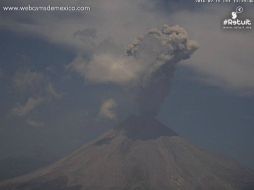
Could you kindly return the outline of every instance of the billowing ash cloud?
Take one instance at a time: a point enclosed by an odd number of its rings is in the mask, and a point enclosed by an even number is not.
[[[165,25],[160,29],[153,29],[149,31],[144,35],[138,38],[132,43],[128,47],[125,55],[117,55],[113,53],[95,52],[91,59],[86,61],[80,56],[69,65],[68,68],[76,72],[89,81],[95,83],[111,83],[126,87],[132,91],[131,94],[136,94],[136,98],[140,114],[156,115],[159,109],[161,104],[169,92],[170,86],[170,82],[173,76],[176,64],[182,60],[188,59],[198,47],[194,41],[190,40],[186,31],[181,26],[171,26]]]
[[[170,83],[174,73],[176,64],[182,60],[188,59],[194,52],[198,47],[197,43],[189,39],[187,32],[183,28],[179,26],[172,26],[164,25],[161,30],[157,29],[151,30],[142,37],[136,39],[133,43],[128,46],[127,53],[128,55],[135,58],[138,62],[142,62],[146,68],[139,78],[138,85],[138,93],[137,102],[139,106],[140,114],[145,114],[153,116],[157,114],[159,110],[161,104],[167,96],[169,92],[170,88]]]

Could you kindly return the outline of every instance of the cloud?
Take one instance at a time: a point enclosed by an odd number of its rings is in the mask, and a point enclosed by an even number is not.
[[[43,74],[39,72],[35,72],[30,70],[26,70],[24,71],[17,71],[12,80],[14,86],[14,90],[20,94],[21,99],[25,99],[27,100],[23,103],[19,105],[12,108],[12,111],[15,115],[20,116],[26,116],[31,113],[37,108],[42,105],[53,100],[59,99],[63,96],[62,93],[58,92],[51,81]]]
[[[229,15],[232,10],[231,8],[221,7],[218,7],[196,12],[186,11],[181,11],[171,16],[172,20],[185,26],[195,39],[200,43],[200,50],[192,57],[191,64],[186,65],[201,75],[202,81],[210,85],[214,85],[226,89],[235,90],[241,92],[251,91],[254,92],[254,72],[253,55],[254,43],[252,43],[254,36],[253,32],[235,31],[226,31],[221,29],[221,20]],[[245,12],[246,10],[245,17],[254,17],[253,12],[246,7]]]
[[[26,35],[36,35],[51,42],[64,45],[80,52],[90,50],[94,50],[94,46],[98,45],[101,42],[106,39],[114,39],[117,43],[122,45],[127,43],[131,39],[140,33],[151,27],[155,24],[161,24],[166,22],[166,18],[159,17],[157,13],[145,9],[143,5],[148,3],[151,4],[150,0],[143,2],[132,0],[127,1],[123,0],[108,0],[107,2],[101,1],[94,1],[90,0],[86,1],[80,0],[70,1],[63,0],[59,1],[43,1],[33,2],[33,5],[41,6],[46,4],[57,5],[74,5],[76,6],[87,5],[91,6],[92,10],[86,14],[67,14],[66,13],[62,14],[55,12],[45,13],[28,14],[16,12],[12,15],[8,14],[5,18],[4,15],[1,20],[0,28],[6,28],[10,30],[22,33]],[[13,4],[25,6],[30,3],[28,1],[17,1]],[[4,2],[1,4],[10,5],[10,2]]]
[[[86,61],[80,56],[75,59],[67,68],[78,73],[80,75],[91,82],[100,83],[114,83],[124,85],[131,83],[136,83],[148,78],[150,74],[162,66],[166,62],[174,59],[179,60],[188,58],[197,48],[197,44],[189,39],[186,31],[182,28],[178,26],[169,27],[165,25],[162,32],[157,29],[151,30],[144,36],[137,38],[133,43],[128,46],[127,54],[124,53],[117,55],[110,53],[102,53],[93,55],[91,59]]]
[[[0,28],[6,28],[29,35],[36,35],[54,43],[60,44],[69,47],[79,55],[87,51],[95,53],[102,42],[106,39],[112,39],[123,50],[125,45],[132,39],[149,28],[167,23],[176,23],[184,26],[201,45],[200,51],[194,56],[192,62],[189,66],[203,76],[206,83],[216,85],[225,88],[230,88],[240,90],[249,89],[254,90],[254,81],[253,74],[254,70],[252,53],[253,45],[252,41],[253,37],[253,32],[228,32],[221,30],[220,23],[231,11],[231,6],[214,6],[198,5],[192,2],[177,1],[169,0],[161,0],[157,1],[153,0],[127,1],[123,0],[95,1],[77,1],[73,2],[62,0],[64,1],[44,1],[43,4],[73,4],[78,5],[84,4],[92,6],[92,11],[87,14],[77,14],[65,16],[61,14],[54,13],[44,14],[26,14],[16,13],[12,16],[2,17]],[[250,9],[247,6],[245,15],[251,18],[254,16]],[[29,1],[16,1],[15,3],[26,5]],[[101,55],[96,55],[93,60],[101,59]],[[8,4],[11,2],[2,2],[2,4]],[[35,2],[35,4],[42,4],[42,2]],[[197,8],[193,10],[193,3]],[[109,59],[115,59],[116,56]],[[127,79],[120,79],[124,81]]]
[[[19,116],[25,116],[31,112],[39,106],[44,102],[44,99],[40,97],[36,98],[31,97],[22,105],[20,105],[13,109],[13,113]]]
[[[106,100],[102,103],[102,104],[100,108],[99,115],[104,118],[110,119],[114,119],[112,120],[116,119],[116,115],[117,116],[115,112],[115,108],[117,107],[117,104],[114,99],[108,99]]]
[[[161,104],[167,95],[170,87],[170,82],[174,72],[176,63],[182,60],[188,59],[197,49],[198,47],[197,43],[189,39],[187,32],[181,26],[171,26],[165,25],[160,29],[154,29],[150,30],[144,35],[138,38],[128,46],[126,53],[122,53],[122,55],[108,54],[103,53],[101,54],[95,54],[91,59],[86,61],[82,57],[78,57],[67,67],[91,82],[98,83],[111,83],[119,85],[123,87],[127,87],[133,91],[131,93],[136,94],[138,100],[137,103],[139,105],[140,113],[153,115],[157,114]]]
[[[25,122],[27,122],[27,124],[33,127],[37,127],[35,128],[39,127],[43,127],[44,125],[44,123],[43,122],[30,119],[29,119]]]
[[[24,71],[20,71],[16,72],[15,77],[14,75],[13,81],[14,85],[17,90],[22,92],[27,91],[35,91],[40,87],[44,80],[44,78],[42,74],[37,72],[29,71],[31,70],[28,70]]]
[[[137,74],[141,71],[142,67],[133,59],[129,58],[126,56],[119,56],[108,54],[101,54],[97,55],[94,55],[92,59],[90,61],[86,61],[80,57],[77,58],[67,67],[72,70],[76,72],[83,77],[91,82],[96,83],[113,83],[117,84],[122,85],[129,83],[137,79]]]
[[[52,98],[57,99],[62,98],[63,94],[57,91],[53,85],[52,83],[48,83],[47,88],[46,89],[50,97],[54,97]]]
[[[26,69],[28,70],[16,71],[16,72],[13,78],[13,85],[15,90],[25,96],[25,95],[30,96],[39,96],[51,98],[55,98],[56,99],[61,97],[61,93],[57,92],[57,91],[54,86],[50,80],[46,75],[41,72],[37,72]]]

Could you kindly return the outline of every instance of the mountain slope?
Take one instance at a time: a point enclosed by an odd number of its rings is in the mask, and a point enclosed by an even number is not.
[[[242,169],[238,164],[233,161],[218,157],[210,154],[192,145],[155,119],[142,117],[132,116],[117,127],[97,140],[81,148],[68,157],[67,157],[48,168],[39,171],[35,173],[8,181],[0,185],[0,190],[254,190],[254,176],[252,172],[246,169]]]

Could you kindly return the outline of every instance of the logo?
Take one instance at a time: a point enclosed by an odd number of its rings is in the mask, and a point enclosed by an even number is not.
[[[223,29],[251,29],[252,23],[250,19],[248,18],[242,18],[242,14],[244,11],[243,7],[240,6],[236,7],[235,11],[232,11],[231,14],[231,18],[225,18],[222,24]]]
[[[243,8],[240,6],[239,5],[236,9],[236,11],[231,13],[232,17],[232,19],[236,19],[237,18],[237,14],[239,14],[243,12]]]

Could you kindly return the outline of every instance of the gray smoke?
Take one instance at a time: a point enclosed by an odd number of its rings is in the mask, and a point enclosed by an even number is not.
[[[140,114],[144,115],[155,116],[158,112],[162,103],[168,95],[170,90],[170,84],[173,77],[176,65],[179,61],[187,59],[196,51],[198,47],[197,43],[189,39],[187,32],[181,27],[177,26],[171,26],[165,25],[160,29],[154,29],[147,32],[144,36],[140,37],[130,44],[127,50],[127,55],[135,58],[137,61],[142,63],[146,65],[145,72],[141,73],[137,82],[138,89],[137,98],[137,102]]]
[[[198,47],[194,41],[190,40],[186,31],[181,26],[171,26],[165,25],[160,29],[153,29],[149,31],[144,35],[138,38],[127,47],[126,55],[122,55],[109,53],[105,53],[105,51],[95,52],[91,59],[85,61],[82,57],[78,57],[67,67],[70,69],[78,73],[87,80],[93,83],[112,83],[130,89],[132,94],[136,95],[136,104],[138,104],[140,114],[147,114],[153,116],[157,114],[162,103],[169,93],[171,80],[173,76],[176,64],[182,60],[188,59]]]

